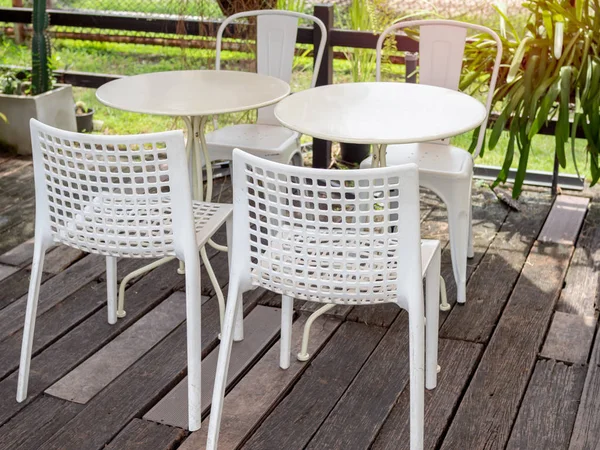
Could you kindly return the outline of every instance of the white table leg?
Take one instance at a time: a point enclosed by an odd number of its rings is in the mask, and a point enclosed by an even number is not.
[[[374,144],[373,147],[372,167],[386,167],[386,158],[387,144]]]
[[[191,149],[192,151],[192,176],[196,183],[195,198],[202,201],[210,202],[212,198],[213,180],[212,166],[207,147],[205,136],[205,130],[208,119],[207,115],[199,117],[193,117],[189,120],[192,126],[192,132],[191,136],[193,141]],[[204,246],[200,251],[201,258],[203,262],[218,299],[221,319],[223,317],[225,305],[225,299],[211,264],[208,257]],[[203,159],[205,163],[207,179],[205,197],[203,194],[203,182],[202,163]],[[218,250],[227,251],[227,247],[218,245],[210,239],[207,241]]]
[[[186,148],[186,152],[190,169],[190,179],[193,199],[204,201],[203,183],[202,160],[210,161],[205,139],[205,129],[208,117],[204,116],[194,117],[181,116],[186,128],[187,135]],[[117,317],[121,318],[125,317],[126,313],[124,309],[124,300],[125,288],[128,281],[174,259],[173,257],[167,257],[154,262],[135,271],[127,275],[122,281],[119,290]],[[201,256],[218,298],[220,306],[224,304],[224,297],[216,278],[216,276],[207,256],[206,251],[202,249]],[[209,202],[212,196],[212,164],[206,163],[207,179],[206,201]],[[218,250],[227,251],[227,247],[214,243],[211,238],[208,242]],[[183,275],[185,271],[184,263],[180,261],[178,273]],[[201,158],[201,151],[204,158]]]

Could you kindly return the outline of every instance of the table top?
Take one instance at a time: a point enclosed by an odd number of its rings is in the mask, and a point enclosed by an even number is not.
[[[405,83],[373,82],[326,85],[296,93],[280,101],[275,108],[274,113],[277,119],[285,126],[298,132],[322,139],[338,142],[372,144],[397,144],[423,142],[451,137],[476,128],[486,119],[486,109],[481,102],[465,94],[448,89],[425,85]]]
[[[289,94],[291,88],[286,82],[274,77],[245,72],[218,70],[187,70],[179,71],[158,72],[125,77],[102,85],[95,93],[101,103],[114,108],[133,112],[159,115],[180,116],[201,116],[242,111],[263,107],[277,102]]]

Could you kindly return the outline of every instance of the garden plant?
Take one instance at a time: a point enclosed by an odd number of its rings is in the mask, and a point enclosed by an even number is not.
[[[561,167],[567,167],[567,155],[571,153],[573,163],[576,167],[575,148],[575,139],[578,129],[582,130],[586,140],[587,164],[592,186],[600,179],[599,155],[600,142],[600,2],[596,0],[532,0],[521,4],[531,13],[524,31],[519,31],[502,10],[496,8],[502,19],[502,25],[499,30],[504,46],[503,64],[493,102],[500,111],[489,138],[488,149],[494,149],[504,129],[509,129],[509,138],[502,169],[495,183],[506,182],[513,159],[518,158],[518,167],[513,192],[515,199],[520,194],[532,146],[532,140],[550,120],[555,120],[555,138],[556,156]],[[494,48],[491,42],[482,36],[475,36],[467,47],[466,75],[462,81],[462,88],[476,91],[486,83],[486,74],[493,61]]]

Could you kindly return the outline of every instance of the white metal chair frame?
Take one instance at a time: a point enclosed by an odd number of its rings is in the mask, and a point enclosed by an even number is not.
[[[440,251],[439,241],[420,241],[418,169],[414,164],[386,168],[356,171],[335,171],[298,167],[269,161],[236,149],[233,154],[233,171],[234,213],[232,234],[232,260],[227,306],[216,374],[207,444],[207,450],[215,450],[217,446],[234,327],[241,303],[241,293],[259,286],[282,295],[282,316],[280,350],[280,368],[287,369],[290,363],[293,298],[327,304],[368,305],[382,303],[395,303],[409,312],[410,373],[411,407],[411,450],[423,449],[424,387],[435,388],[437,380],[437,347],[439,311]],[[422,279],[426,278],[426,296],[424,305]],[[427,318],[426,337],[424,314]]]
[[[327,31],[323,22],[315,16],[297,12],[277,10],[258,10],[234,14],[225,19],[219,27],[216,44],[216,70],[221,70],[221,56],[223,35],[228,25],[240,18],[257,17],[257,73],[274,76],[289,83],[291,79],[294,54],[299,19],[311,20],[321,31],[321,37],[315,60],[311,83],[311,87],[315,87],[327,39]],[[229,126],[206,135],[210,162],[218,160],[231,160],[233,148],[241,148],[252,154],[279,162],[302,165],[302,157],[300,151],[300,134],[282,127],[273,115],[274,105],[258,109],[257,123]],[[274,137],[275,141],[284,139],[278,148],[261,148],[247,147],[248,143],[245,139],[252,131],[273,137],[277,133],[284,133],[286,137]],[[233,138],[235,143],[219,144],[219,138],[224,133],[240,133]]]
[[[418,20],[398,23],[389,27],[381,33],[376,46],[376,73],[377,81],[381,81],[381,65],[383,44],[388,35],[409,28],[420,28],[419,55],[419,83],[427,84],[457,90],[461,73],[467,29],[489,34],[496,43],[497,49],[489,84],[489,89],[486,101],[487,116],[480,128],[478,139],[473,155],[465,150],[450,146],[447,139],[434,142],[417,144],[392,145],[382,149],[382,154],[376,158],[364,160],[360,168],[366,168],[378,165],[393,165],[414,162],[414,158],[419,158],[419,163],[420,184],[436,193],[447,205],[453,271],[457,286],[457,301],[463,304],[466,300],[466,286],[467,258],[474,257],[472,230],[471,185],[473,173],[473,161],[479,154],[485,139],[485,132],[497,80],[502,53],[502,43],[498,35],[488,27],[449,20]],[[431,161],[438,159],[434,162],[435,168],[422,167],[420,163],[427,158]],[[441,167],[447,161],[447,167]]]
[[[36,314],[45,252],[51,244],[61,243],[87,252],[106,256],[108,322],[114,324],[117,320],[117,257],[146,258],[176,257],[185,262],[186,292],[189,430],[199,429],[201,421],[201,298],[199,248],[231,216],[232,206],[192,201],[183,133],[178,131],[128,136],[96,136],[60,130],[31,119],[31,124],[36,200],[34,251],[23,336],[16,401],[26,400]]]

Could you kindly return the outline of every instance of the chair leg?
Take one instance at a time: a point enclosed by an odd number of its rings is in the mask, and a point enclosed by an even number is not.
[[[233,340],[233,333],[237,314],[239,309],[236,303],[239,298],[239,287],[237,280],[233,280],[230,284],[224,323],[219,351],[218,361],[216,370],[208,434],[206,450],[216,450],[218,446],[218,440],[226,386],[227,375]]]
[[[302,167],[303,165],[303,159],[302,154],[300,150],[296,150],[298,151],[293,152],[289,159],[288,164],[290,165]]]
[[[117,257],[108,256],[106,259],[106,273],[107,295],[108,324],[115,324],[117,321],[117,288],[118,290],[117,281]]]
[[[282,304],[281,327],[280,352],[280,367],[283,369],[288,369],[290,365],[291,351],[292,326],[293,316],[293,298],[282,294]]]
[[[422,450],[424,437],[424,356],[425,350],[424,346],[425,342],[424,329],[423,310],[422,305],[409,312],[410,382],[410,450]]]
[[[234,330],[234,341],[237,342],[243,341],[244,337],[243,315],[244,315],[243,308],[244,310],[243,303],[243,299],[242,294],[239,294],[236,301],[238,309],[236,316],[236,320]]]
[[[467,257],[469,258],[473,258],[474,256],[473,235],[472,214],[472,203],[470,200],[469,209],[469,220],[468,224],[469,230],[468,244]]]
[[[238,312],[236,315],[236,321],[234,333],[234,341],[238,342],[244,340],[243,310],[243,306],[242,295],[240,292],[237,299],[238,307]],[[228,249],[228,262],[231,273],[231,264],[233,236],[233,218],[231,214],[226,222],[227,247]]]
[[[437,386],[438,348],[439,309],[440,290],[440,278],[441,252],[439,246],[427,269],[426,276],[426,295],[425,299],[426,319],[426,361],[425,365],[426,375],[426,389],[433,389]]]
[[[17,394],[16,398],[18,402],[23,402],[27,396],[30,366],[36,317],[44,259],[47,246],[40,241],[36,240],[34,244],[34,250],[30,281],[24,326],[18,379]]]
[[[192,252],[193,256],[185,259],[186,297],[187,344],[188,382],[188,423],[190,431],[195,431],[199,429],[202,419],[201,415],[202,411],[201,398],[201,353],[202,349],[201,340],[201,295],[200,264],[197,252]]]
[[[466,299],[466,287],[467,261],[469,234],[470,181],[462,186],[455,186],[452,197],[446,202],[448,214],[452,266],[457,288],[457,303],[465,303]]]

